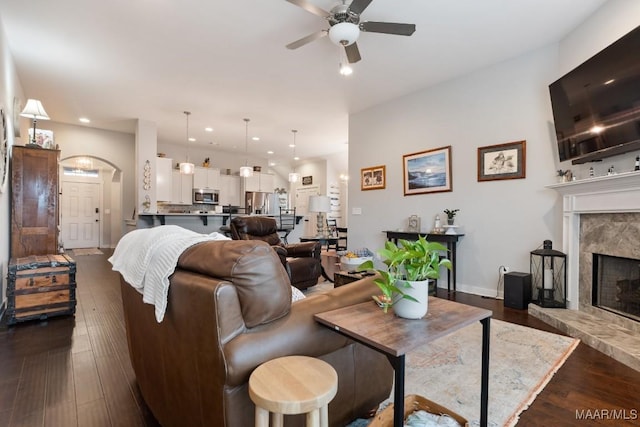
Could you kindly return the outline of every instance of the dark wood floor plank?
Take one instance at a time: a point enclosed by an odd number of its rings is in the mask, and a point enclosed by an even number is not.
[[[91,350],[73,354],[74,384],[76,395],[76,401],[78,406],[87,404],[87,403],[105,398],[104,396],[93,352]]]
[[[104,398],[99,400],[95,400],[78,406],[78,411],[77,418],[79,427],[112,427]]]
[[[43,322],[28,322],[10,327],[0,324],[0,426],[20,427],[63,426],[97,427],[130,426],[160,427],[141,397],[129,359],[118,276],[107,261],[112,251],[104,250],[104,256],[77,256],[77,311],[75,316],[60,317]],[[640,410],[640,373],[581,343],[524,413],[516,426],[608,426],[640,426],[640,420],[577,420],[575,411],[583,409],[603,409]],[[450,294],[439,288],[437,296],[492,310],[494,318],[555,333],[560,332],[536,318],[529,316],[526,310],[504,308],[501,300],[460,293]]]
[[[44,427],[59,427],[63,426],[68,427],[73,427],[78,426],[76,404],[74,399],[70,401],[55,401],[47,404],[45,410]]]
[[[14,419],[19,419],[25,415],[29,415],[35,413],[42,413],[44,409],[46,385],[47,353],[39,353],[33,356],[26,357],[13,408],[12,423]]]
[[[45,398],[45,403],[47,407],[59,403],[73,402],[75,412],[75,393],[73,369],[73,365],[71,357],[71,349],[65,350],[58,350],[50,352],[47,359],[47,376]]]
[[[130,390],[128,382],[119,366],[119,362],[114,358],[109,356],[97,356],[96,361],[105,397],[106,404],[111,420],[112,426],[134,427],[138,426],[142,427],[146,425],[142,419],[142,415],[136,403]]]

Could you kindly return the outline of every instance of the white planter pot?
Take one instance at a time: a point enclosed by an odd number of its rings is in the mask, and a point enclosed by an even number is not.
[[[411,296],[419,302],[417,302],[397,296],[398,300],[393,305],[393,310],[397,316],[408,319],[420,319],[426,315],[428,308],[428,304],[429,280],[423,281],[398,281],[397,286],[400,289],[406,294]]]

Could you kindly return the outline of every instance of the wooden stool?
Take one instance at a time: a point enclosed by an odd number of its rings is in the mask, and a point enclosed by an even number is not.
[[[289,356],[274,359],[264,363],[254,370],[249,379],[249,396],[256,406],[255,419],[255,427],[269,427],[269,411],[273,414],[272,418],[274,427],[283,427],[283,414],[301,414],[306,413],[306,427],[328,427],[328,404],[337,393],[337,374],[331,365],[319,359],[303,356]]]

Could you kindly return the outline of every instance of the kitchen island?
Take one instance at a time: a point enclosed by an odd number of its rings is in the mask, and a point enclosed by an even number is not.
[[[137,228],[149,228],[161,225],[177,225],[190,230],[204,234],[209,234],[213,232],[221,232],[220,227],[227,226],[230,216],[238,216],[238,214],[221,213],[202,211],[186,211],[177,213],[142,213],[138,215]],[[298,235],[303,235],[304,226],[295,226],[294,233]],[[296,225],[298,225],[305,218],[302,216],[296,216]],[[272,217],[278,220],[278,215],[259,215],[264,216]]]

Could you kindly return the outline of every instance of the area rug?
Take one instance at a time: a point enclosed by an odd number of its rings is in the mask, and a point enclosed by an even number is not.
[[[515,425],[521,412],[527,408],[578,345],[578,339],[555,334],[497,320],[491,320],[489,400],[488,413],[489,425],[497,427]],[[480,406],[481,350],[482,327],[479,322],[410,352],[406,355],[405,384],[405,395],[418,394],[455,412],[468,420],[471,426],[479,425]],[[350,426],[367,426],[366,420],[358,420]],[[392,397],[381,406],[388,405]]]
[[[100,255],[104,253],[99,249],[95,248],[88,248],[84,249],[72,249],[72,254],[76,256],[95,255]]]

